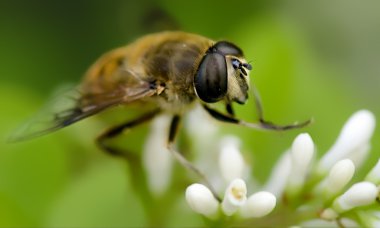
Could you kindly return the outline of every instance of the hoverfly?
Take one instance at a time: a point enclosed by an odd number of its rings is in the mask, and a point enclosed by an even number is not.
[[[138,102],[153,108],[147,112],[137,118],[113,127],[106,131],[97,138],[97,144],[104,150],[112,154],[119,154],[119,151],[107,145],[105,141],[118,135],[125,130],[136,126],[152,119],[157,115],[164,112],[172,115],[172,120],[168,137],[168,147],[182,164],[198,172],[180,153],[174,151],[172,147],[181,118],[197,101],[212,117],[220,121],[260,129],[284,130],[306,126],[310,121],[292,125],[278,126],[264,120],[259,97],[253,92],[260,120],[256,123],[249,123],[235,118],[232,103],[244,104],[248,100],[249,84],[249,73],[252,67],[245,59],[242,50],[234,44],[226,41],[220,41],[216,42],[203,36],[182,32],[162,32],[145,36],[126,46],[111,51],[103,55],[90,67],[78,89],[79,94],[67,109],[58,113],[53,113],[53,118],[39,127],[37,122],[31,122],[13,139],[20,140],[32,138],[54,131],[115,106],[128,105]],[[214,109],[209,105],[217,102],[224,102],[226,109],[226,114]]]

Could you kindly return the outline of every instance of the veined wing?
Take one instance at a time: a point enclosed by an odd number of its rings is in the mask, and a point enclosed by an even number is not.
[[[12,142],[27,140],[33,138],[49,133],[70,125],[80,120],[98,113],[113,106],[125,104],[151,96],[157,93],[157,89],[153,88],[149,82],[140,81],[140,83],[136,83],[128,87],[123,87],[121,86],[111,92],[95,94],[84,94],[78,89],[70,89],[52,99],[39,113],[15,131],[8,140]]]

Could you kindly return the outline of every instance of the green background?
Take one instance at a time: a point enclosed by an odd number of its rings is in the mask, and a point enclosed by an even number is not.
[[[253,173],[261,183],[265,180],[278,157],[290,146],[293,138],[301,132],[309,132],[317,146],[319,158],[332,145],[344,123],[351,114],[360,109],[370,109],[378,118],[380,111],[378,100],[380,93],[380,3],[373,1],[263,1],[172,1],[168,0],[156,1],[141,0],[137,1],[4,1],[0,2],[0,220],[0,226],[31,227],[93,227],[144,226],[150,224],[138,197],[132,189],[126,163],[122,160],[108,156],[95,147],[93,139],[112,122],[104,118],[93,117],[53,134],[30,141],[14,144],[5,143],[7,137],[16,127],[40,108],[57,88],[68,83],[78,83],[88,66],[103,53],[113,48],[124,45],[144,34],[164,28],[177,28],[209,37],[216,40],[227,39],[237,44],[244,50],[247,60],[252,61],[253,69],[251,76],[262,97],[266,118],[274,122],[283,124],[314,117],[314,124],[304,129],[282,133],[259,132],[234,126],[221,125],[224,131],[242,137],[245,153],[254,158],[252,162]],[[199,216],[190,211],[184,201],[184,187],[172,189],[175,203],[165,209],[161,225],[192,226],[203,224]],[[378,159],[380,147],[378,130],[376,130],[368,163],[356,177],[366,172]],[[252,102],[244,106],[236,106],[238,117],[253,121],[255,114]],[[119,109],[116,120],[122,120],[129,116]],[[137,149],[143,144],[143,140],[129,140]]]

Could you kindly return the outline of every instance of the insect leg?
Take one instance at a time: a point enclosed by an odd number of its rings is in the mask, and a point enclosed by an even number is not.
[[[168,139],[168,148],[169,150],[177,161],[183,166],[197,175],[203,180],[214,196],[221,203],[221,199],[218,195],[215,190],[210,183],[205,175],[196,167],[179,152],[175,149],[174,142],[175,142],[175,138],[177,134],[180,122],[180,117],[179,115],[175,115],[172,120],[170,127],[170,129]]]
[[[311,119],[301,123],[296,123],[288,125],[281,125],[283,126],[273,124],[269,122],[267,122],[263,120],[258,123],[251,123],[240,120],[222,113],[216,110],[215,110],[204,104],[203,106],[205,109],[211,116],[220,121],[244,126],[251,128],[259,129],[264,130],[272,130],[281,131],[304,127],[311,123]]]
[[[231,103],[227,102],[229,103],[226,103],[226,110],[229,115],[233,117],[235,116],[235,114]]]
[[[258,91],[255,87],[254,85],[251,85],[255,104],[259,121],[263,127],[264,125],[266,129],[268,127],[270,128],[268,129],[279,130],[286,130],[296,128],[300,128],[309,124],[313,121],[311,120],[305,121],[304,123],[296,124],[285,126],[279,126],[274,124],[269,121],[266,121],[264,117],[264,113],[260,96]]]
[[[144,123],[150,120],[157,115],[160,111],[159,110],[155,110],[153,111],[145,114],[137,118],[122,124],[113,127],[107,130],[103,133],[97,137],[96,141],[98,146],[102,149],[106,151],[108,153],[112,155],[121,155],[126,156],[125,152],[119,149],[111,147],[105,143],[107,140],[115,137],[122,133],[125,129],[131,128]]]
[[[107,144],[107,140],[115,137],[121,134],[124,130],[135,127],[144,123],[154,118],[158,114],[161,112],[158,109],[157,110],[144,114],[132,120],[127,122],[111,128],[106,131],[98,137],[96,142],[101,149],[110,154],[126,160],[128,164],[129,177],[131,182],[131,186],[135,192],[135,194],[139,197],[145,212],[146,212],[148,217],[152,219],[150,224],[162,224],[160,218],[154,217],[157,216],[157,212],[154,206],[152,210],[152,203],[157,206],[157,202],[152,194],[149,190],[147,179],[147,174],[142,161],[140,154],[134,153],[128,150],[115,147]]]
[[[256,111],[260,122],[264,123],[267,121],[264,121],[264,117],[262,104],[260,95],[258,91],[254,85],[251,85],[251,87],[253,95],[256,108]]]

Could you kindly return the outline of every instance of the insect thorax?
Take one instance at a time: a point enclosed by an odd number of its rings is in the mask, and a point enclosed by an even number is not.
[[[159,104],[163,110],[175,112],[182,112],[188,106],[197,98],[193,87],[194,77],[196,73],[199,62],[208,46],[208,41],[204,40],[196,42],[192,40],[174,39],[160,43],[152,47],[144,56],[144,64],[146,67],[147,75],[152,75],[155,80],[164,85],[165,88],[158,98]]]

